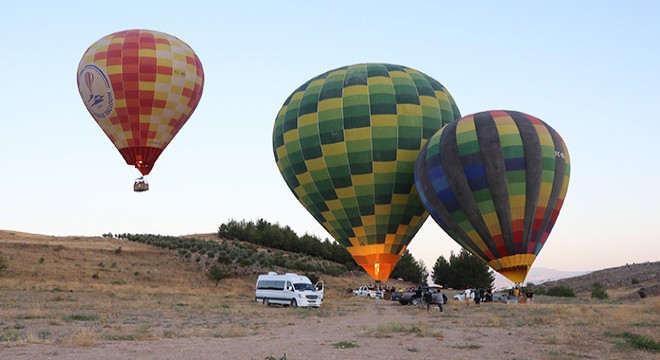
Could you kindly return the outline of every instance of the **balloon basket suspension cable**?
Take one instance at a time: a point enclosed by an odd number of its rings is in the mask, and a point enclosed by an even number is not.
[[[148,191],[149,189],[149,185],[147,181],[144,177],[140,177],[135,180],[133,190],[134,188],[134,192],[141,192]]]

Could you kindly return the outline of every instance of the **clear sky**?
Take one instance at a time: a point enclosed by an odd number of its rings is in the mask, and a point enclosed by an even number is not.
[[[271,138],[276,114],[287,96],[307,80],[330,69],[362,62],[385,62],[413,67],[440,81],[451,92],[463,115],[493,109],[517,110],[539,117],[561,133],[571,154],[571,179],[566,201],[553,232],[534,265],[568,271],[595,270],[629,263],[660,260],[660,167],[659,160],[660,125],[660,1],[548,1],[541,4],[524,1],[230,1],[24,1],[4,2],[0,14],[0,105],[3,113],[0,122],[0,229],[52,235],[99,235],[106,232],[178,235],[215,232],[220,224],[231,219],[264,219],[324,238],[330,236],[295,199],[283,180],[274,161]],[[195,113],[160,157],[149,177],[151,191],[134,194],[132,184],[139,172],[127,164],[88,113],[78,94],[75,73],[82,54],[93,42],[113,32],[136,28],[156,30],[179,37],[193,48],[203,63],[206,79],[203,97]],[[429,218],[408,249],[431,267],[437,258],[461,249]]]

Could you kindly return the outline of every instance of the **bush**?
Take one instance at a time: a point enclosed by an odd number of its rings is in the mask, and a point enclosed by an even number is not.
[[[319,278],[317,274],[315,273],[309,273],[305,275],[310,279],[310,280],[312,284],[316,284],[319,280]]]
[[[207,278],[212,281],[215,281],[216,288],[219,282],[219,281],[229,277],[229,274],[225,272],[215,265],[212,265],[207,271]]]
[[[576,297],[575,291],[571,288],[565,285],[561,285],[553,287],[552,287],[547,290],[546,295],[550,296],[561,297]]]
[[[634,285],[636,285],[640,283],[640,281],[636,278],[632,278],[631,283]]]
[[[600,282],[595,282],[592,286],[591,298],[602,299],[608,299],[609,297],[605,289]]]
[[[7,263],[3,257],[1,255],[0,257],[0,273],[7,268]]]
[[[647,297],[647,295],[644,288],[641,288],[638,292],[639,295],[642,299]]]

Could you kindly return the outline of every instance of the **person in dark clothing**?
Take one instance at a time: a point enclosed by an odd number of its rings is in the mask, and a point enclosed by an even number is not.
[[[474,302],[476,307],[480,307],[481,297],[480,293],[481,294],[483,290],[480,288],[476,288],[478,289],[474,289]]]
[[[421,307],[422,301],[422,289],[419,285],[415,291],[415,299],[417,299],[418,308],[419,307]]]
[[[430,290],[427,289],[424,293],[424,302],[426,303],[426,307],[427,313],[430,309],[430,305],[432,300],[432,295],[430,291]]]

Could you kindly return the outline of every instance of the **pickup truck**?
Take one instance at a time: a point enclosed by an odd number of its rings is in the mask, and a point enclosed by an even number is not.
[[[384,295],[384,292],[379,290],[371,289],[367,286],[361,286],[361,287],[355,290],[353,290],[353,294],[354,296],[358,296],[372,298],[377,298],[382,299]]]
[[[410,304],[414,305],[418,305],[418,300],[420,299],[415,298],[415,290],[403,292],[399,301],[401,305],[406,305]],[[432,288],[422,287],[422,294],[428,290],[431,294],[432,298],[431,299],[431,304],[436,304],[440,296],[443,296],[439,292]],[[447,301],[445,295],[442,299],[444,305]]]

